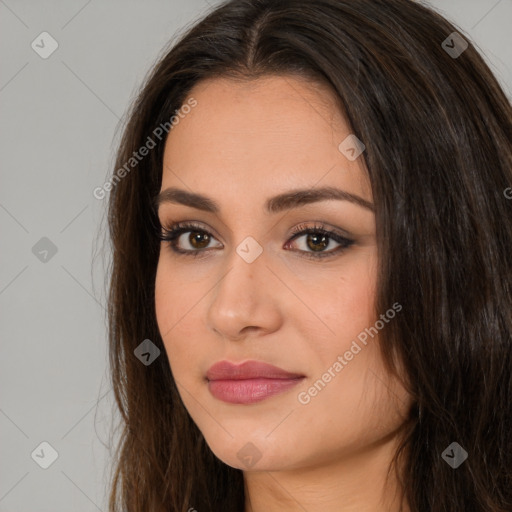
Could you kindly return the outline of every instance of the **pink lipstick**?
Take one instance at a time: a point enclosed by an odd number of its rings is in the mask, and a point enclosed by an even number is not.
[[[247,361],[241,364],[237,365],[227,361],[222,361],[213,365],[206,374],[209,389],[212,395],[222,401],[235,404],[251,404],[281,393],[298,384],[305,376],[300,374],[288,372],[275,366],[257,361]]]

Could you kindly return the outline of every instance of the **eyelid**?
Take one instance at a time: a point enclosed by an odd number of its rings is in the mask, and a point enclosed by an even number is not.
[[[300,234],[304,231],[324,230],[332,232],[342,238],[355,241],[353,235],[347,231],[320,220],[311,220],[313,221],[303,222],[292,228],[286,236],[293,238],[296,234]],[[221,238],[213,228],[201,221],[169,221],[167,222],[160,222],[160,227],[167,232],[181,228],[191,228],[206,232],[209,234],[214,235],[217,240]]]
[[[291,233],[291,237],[298,233],[302,233],[304,231],[316,231],[314,230],[327,231],[331,232],[341,237],[350,240],[354,240],[354,236],[348,232],[340,228],[333,226],[322,221],[309,221],[314,225],[309,225],[306,223],[302,223],[292,228]]]
[[[161,229],[166,233],[182,229],[186,232],[185,230],[190,231],[196,230],[201,232],[205,232],[214,236],[218,241],[220,237],[221,238],[213,228],[202,222],[194,221],[179,221],[175,222],[167,222],[161,223]],[[159,238],[162,239],[160,232]]]

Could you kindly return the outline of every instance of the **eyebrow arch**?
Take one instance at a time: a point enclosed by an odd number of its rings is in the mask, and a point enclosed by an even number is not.
[[[321,187],[323,188],[305,189],[297,189],[274,196],[268,199],[265,205],[267,212],[273,214],[286,210],[299,207],[308,204],[325,200],[345,200],[368,209],[374,212],[374,205],[361,197],[343,190],[332,187]],[[161,191],[158,195],[153,198],[153,206],[157,213],[161,204],[166,203],[174,203],[187,206],[208,212],[218,214],[220,211],[220,206],[212,199],[199,193],[193,193],[177,188],[172,187]]]

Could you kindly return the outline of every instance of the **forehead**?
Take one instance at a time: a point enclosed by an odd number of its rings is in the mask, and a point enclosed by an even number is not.
[[[243,190],[244,194],[260,191],[274,192],[292,187],[313,187],[317,183],[322,186],[335,185],[370,198],[369,186],[362,160],[349,161],[337,147],[351,132],[342,114],[337,98],[326,85],[291,76],[268,76],[252,80],[235,80],[228,78],[218,78],[202,81],[191,90],[187,98],[194,98],[198,103],[170,131],[165,147],[162,189],[173,184],[201,190],[206,193],[210,191]]]

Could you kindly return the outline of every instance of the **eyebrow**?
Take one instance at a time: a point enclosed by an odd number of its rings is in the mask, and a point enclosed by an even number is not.
[[[267,212],[273,214],[312,203],[327,200],[345,200],[368,209],[374,212],[374,205],[361,197],[338,188],[330,187],[324,187],[312,189],[298,189],[279,194],[268,199],[265,206]],[[220,212],[220,205],[212,199],[204,195],[196,193],[192,193],[178,188],[171,187],[161,191],[158,195],[153,198],[153,206],[157,213],[161,204],[168,203],[180,204],[204,211],[217,214]]]

